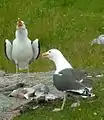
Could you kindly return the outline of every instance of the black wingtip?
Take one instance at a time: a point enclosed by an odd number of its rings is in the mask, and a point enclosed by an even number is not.
[[[40,53],[40,41],[38,39],[38,47],[39,51],[37,56],[36,59],[36,61],[39,57]]]
[[[8,57],[6,51],[6,40],[4,43],[4,52],[7,59],[11,61]],[[13,42],[14,41],[10,41],[12,45]],[[12,62],[14,62],[13,59]]]
[[[35,59],[36,61],[39,57],[40,53],[40,41],[38,39],[38,48],[39,50],[37,55]],[[32,58],[29,62],[30,65],[34,60],[34,58]],[[31,41],[31,44],[33,44],[33,41]],[[34,49],[33,50],[34,52]]]
[[[6,52],[6,40],[4,43],[4,52],[7,59],[9,60],[9,59]]]

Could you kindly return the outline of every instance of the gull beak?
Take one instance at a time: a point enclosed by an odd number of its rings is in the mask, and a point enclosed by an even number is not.
[[[47,58],[49,54],[50,53],[46,52],[42,54],[43,59],[44,58]]]
[[[20,18],[18,18],[17,24],[18,28],[19,28],[23,26],[23,24]]]

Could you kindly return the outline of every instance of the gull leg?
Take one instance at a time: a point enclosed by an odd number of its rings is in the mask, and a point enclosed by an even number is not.
[[[16,64],[16,74],[18,74],[18,66]]]
[[[13,75],[17,77],[18,77],[18,65],[16,63],[16,74]]]
[[[29,65],[27,71],[28,75],[28,79],[29,77],[33,78],[32,77],[34,78],[35,77],[31,75],[30,77],[30,73],[29,69],[30,71],[29,67]]]
[[[28,74],[28,78],[30,74],[29,73],[29,66],[27,70]]]
[[[65,93],[63,101],[61,108],[61,110],[63,110],[66,100],[66,93]]]
[[[63,102],[61,106],[61,108],[56,108],[52,111],[57,112],[63,110],[66,100],[66,94],[65,92]]]

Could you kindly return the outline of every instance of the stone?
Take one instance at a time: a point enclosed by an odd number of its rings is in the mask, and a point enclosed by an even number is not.
[[[6,76],[4,75],[6,74],[5,71],[0,70],[0,77]]]

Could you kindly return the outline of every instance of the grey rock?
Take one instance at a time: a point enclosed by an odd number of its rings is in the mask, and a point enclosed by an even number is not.
[[[23,88],[31,88],[35,90],[35,92],[37,91],[44,92],[42,93],[47,94],[49,91],[50,90],[51,93],[49,94],[53,94],[55,91],[55,94],[59,95],[59,93],[55,89],[52,84],[52,76],[54,71],[50,71],[52,72],[44,72],[30,73],[30,76],[35,76],[33,77],[28,77],[27,73],[22,73],[18,75],[18,77],[15,75],[11,73],[8,73],[8,75],[2,76],[0,76],[0,107],[1,105],[0,112],[0,118],[6,119],[7,118],[9,119],[8,115],[9,117],[14,116],[15,112],[14,111],[19,109],[19,108],[25,104],[26,104],[32,100],[30,99],[24,99],[24,94],[26,94],[25,92],[29,93],[28,92],[30,91],[26,91],[24,92]],[[40,96],[39,99],[47,98],[48,97]],[[8,97],[10,96],[16,96],[14,97]],[[49,86],[49,89],[48,88],[47,86]],[[28,96],[31,97],[31,96],[32,95]],[[22,84],[23,86],[20,85]]]
[[[14,116],[15,112],[13,111],[19,111],[20,107],[23,106],[31,101],[31,99],[24,99],[24,94],[28,93],[30,90],[31,92],[28,97],[30,98],[32,94],[32,93],[36,93],[33,95],[37,95],[34,97],[37,97],[37,101],[39,99],[43,100],[42,99],[46,101],[50,100],[54,100],[58,98],[63,98],[64,94],[63,92],[59,92],[53,85],[53,80],[52,82],[53,76],[54,71],[49,71],[51,72],[44,72],[30,73],[30,76],[35,76],[33,77],[28,77],[27,73],[22,73],[17,76],[11,73],[8,73],[8,75],[2,76],[0,76],[0,107],[1,105],[0,112],[0,118],[3,118],[5,120],[7,117],[8,119],[12,116]],[[33,88],[31,89],[26,90],[28,91],[24,91],[23,87],[24,88]],[[16,97],[9,97],[10,93],[11,95]],[[13,91],[13,90],[17,90],[18,91]]]
[[[6,76],[4,75],[6,74],[5,71],[0,70],[0,77]]]
[[[71,108],[75,108],[80,106],[80,101],[78,101],[76,102],[71,104]]]

